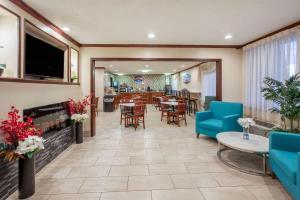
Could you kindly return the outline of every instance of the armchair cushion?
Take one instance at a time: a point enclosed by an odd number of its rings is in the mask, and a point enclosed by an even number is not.
[[[289,180],[295,184],[297,184],[297,153],[279,150],[273,149],[271,149],[269,153],[270,153],[270,157],[281,169],[284,173],[289,179]]]
[[[221,132],[223,128],[223,122],[222,120],[214,119],[208,119],[203,121],[197,122],[199,123],[198,125],[203,128],[210,130],[217,131],[217,132]]]

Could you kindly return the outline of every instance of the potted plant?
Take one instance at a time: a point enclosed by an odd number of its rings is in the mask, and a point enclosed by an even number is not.
[[[0,155],[4,157],[7,161],[14,161],[19,160],[19,198],[22,199],[27,198],[33,195],[35,191],[35,184],[34,161],[34,154],[40,150],[44,149],[42,134],[41,129],[36,128],[33,124],[33,119],[28,116],[26,121],[20,121],[21,117],[19,114],[19,110],[12,106],[8,115],[8,119],[1,122],[0,131]]]
[[[69,106],[69,110],[71,115],[71,119],[75,122],[75,127],[76,143],[79,144],[83,142],[83,122],[89,117],[87,113],[87,106],[91,105],[90,104],[90,96],[86,96],[84,99],[80,100],[77,102],[71,98],[70,99],[68,103]]]
[[[295,133],[300,133],[300,126],[299,122],[300,118],[300,73],[297,73],[289,78],[287,81],[281,82],[270,77],[266,77],[263,81],[265,85],[262,89],[263,94],[266,100],[274,101],[274,106],[270,110],[275,113],[279,113],[282,122],[281,127],[277,129],[280,131]],[[289,126],[287,125],[289,121]]]

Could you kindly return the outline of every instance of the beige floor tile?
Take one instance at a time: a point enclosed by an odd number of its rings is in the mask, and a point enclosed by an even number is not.
[[[151,191],[130,191],[128,192],[114,192],[102,193],[101,198],[100,200],[151,200]]]
[[[42,171],[38,173],[36,177],[39,178],[47,179],[52,178],[66,178],[69,173],[70,172],[72,168],[70,167],[48,167],[43,169],[42,170]]]
[[[266,177],[251,175],[240,172],[234,171],[230,171],[232,172],[218,173],[212,173],[212,175],[218,182],[221,186],[236,186],[253,185],[257,185],[274,184],[278,184],[278,182],[274,180],[270,177]]]
[[[29,198],[27,199],[30,200],[48,200],[50,197],[50,195],[41,195],[35,194]],[[11,195],[11,196],[6,199],[7,200],[16,200],[20,199],[18,197],[18,192],[15,192],[15,193]]]
[[[99,157],[95,164],[96,165],[130,165],[130,157]]]
[[[125,191],[127,188],[128,177],[102,177],[100,178],[96,178],[86,179],[79,191],[80,193],[99,192],[104,192],[121,191]]]
[[[164,157],[162,155],[158,155],[156,156],[137,156],[131,157],[131,161],[130,161],[132,165],[149,164],[161,164],[165,163]]]
[[[144,190],[163,189],[172,189],[173,187],[173,185],[171,179],[168,175],[158,175],[154,176],[133,176],[129,177],[128,188],[128,190]]]
[[[97,177],[108,176],[109,171],[110,167],[111,166],[90,166],[88,167],[73,167],[69,173],[67,177],[68,178],[90,178]]]
[[[171,177],[175,186],[175,188],[188,188],[207,187],[218,187],[219,185],[217,181],[213,178],[211,174],[207,173],[204,173],[200,174],[190,174],[172,175]]]
[[[149,175],[148,168],[148,166],[146,165],[128,165],[126,166],[111,166],[110,173],[109,171],[109,176],[125,176],[142,175]]]
[[[254,196],[248,191],[245,188],[241,187],[218,187],[214,188],[200,188],[201,193],[202,193],[206,200],[256,200]]]
[[[281,186],[277,185],[266,185],[262,186],[245,186],[245,188],[249,191],[255,196],[257,200],[292,200],[292,199]]]
[[[196,163],[186,164],[186,166],[189,172],[192,173],[201,173],[218,172],[225,172],[227,171],[225,167],[225,166],[220,163],[216,162],[205,162],[201,163]]]
[[[194,189],[176,189],[172,190],[153,190],[152,193],[152,200],[205,200],[199,191],[200,190]]]
[[[101,195],[101,193],[85,193],[81,194],[68,194],[52,195],[50,196],[49,200],[99,200]]]
[[[150,175],[154,175],[171,174],[181,174],[188,173],[186,168],[184,164],[177,163],[175,164],[157,164],[149,165],[149,169]]]
[[[198,162],[197,157],[193,155],[167,155],[169,156],[165,156],[165,159],[166,163],[183,163],[187,162],[189,163]]]
[[[36,184],[36,194],[58,194],[73,193],[77,193],[79,190],[84,181],[83,179],[51,179],[53,180],[47,179],[43,179],[43,181],[37,181]]]

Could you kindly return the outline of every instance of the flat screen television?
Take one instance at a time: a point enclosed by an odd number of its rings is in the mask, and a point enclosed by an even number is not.
[[[64,79],[64,51],[45,42],[26,33],[25,50],[25,75],[34,77],[43,78],[55,78]]]

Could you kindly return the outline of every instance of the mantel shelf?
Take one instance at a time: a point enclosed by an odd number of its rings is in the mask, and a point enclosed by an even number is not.
[[[0,80],[0,82],[10,82],[23,83],[27,83],[44,84],[50,84],[67,85],[80,85],[80,83],[63,82],[62,81],[50,80],[37,80],[31,79],[15,78],[7,78],[1,77]]]

